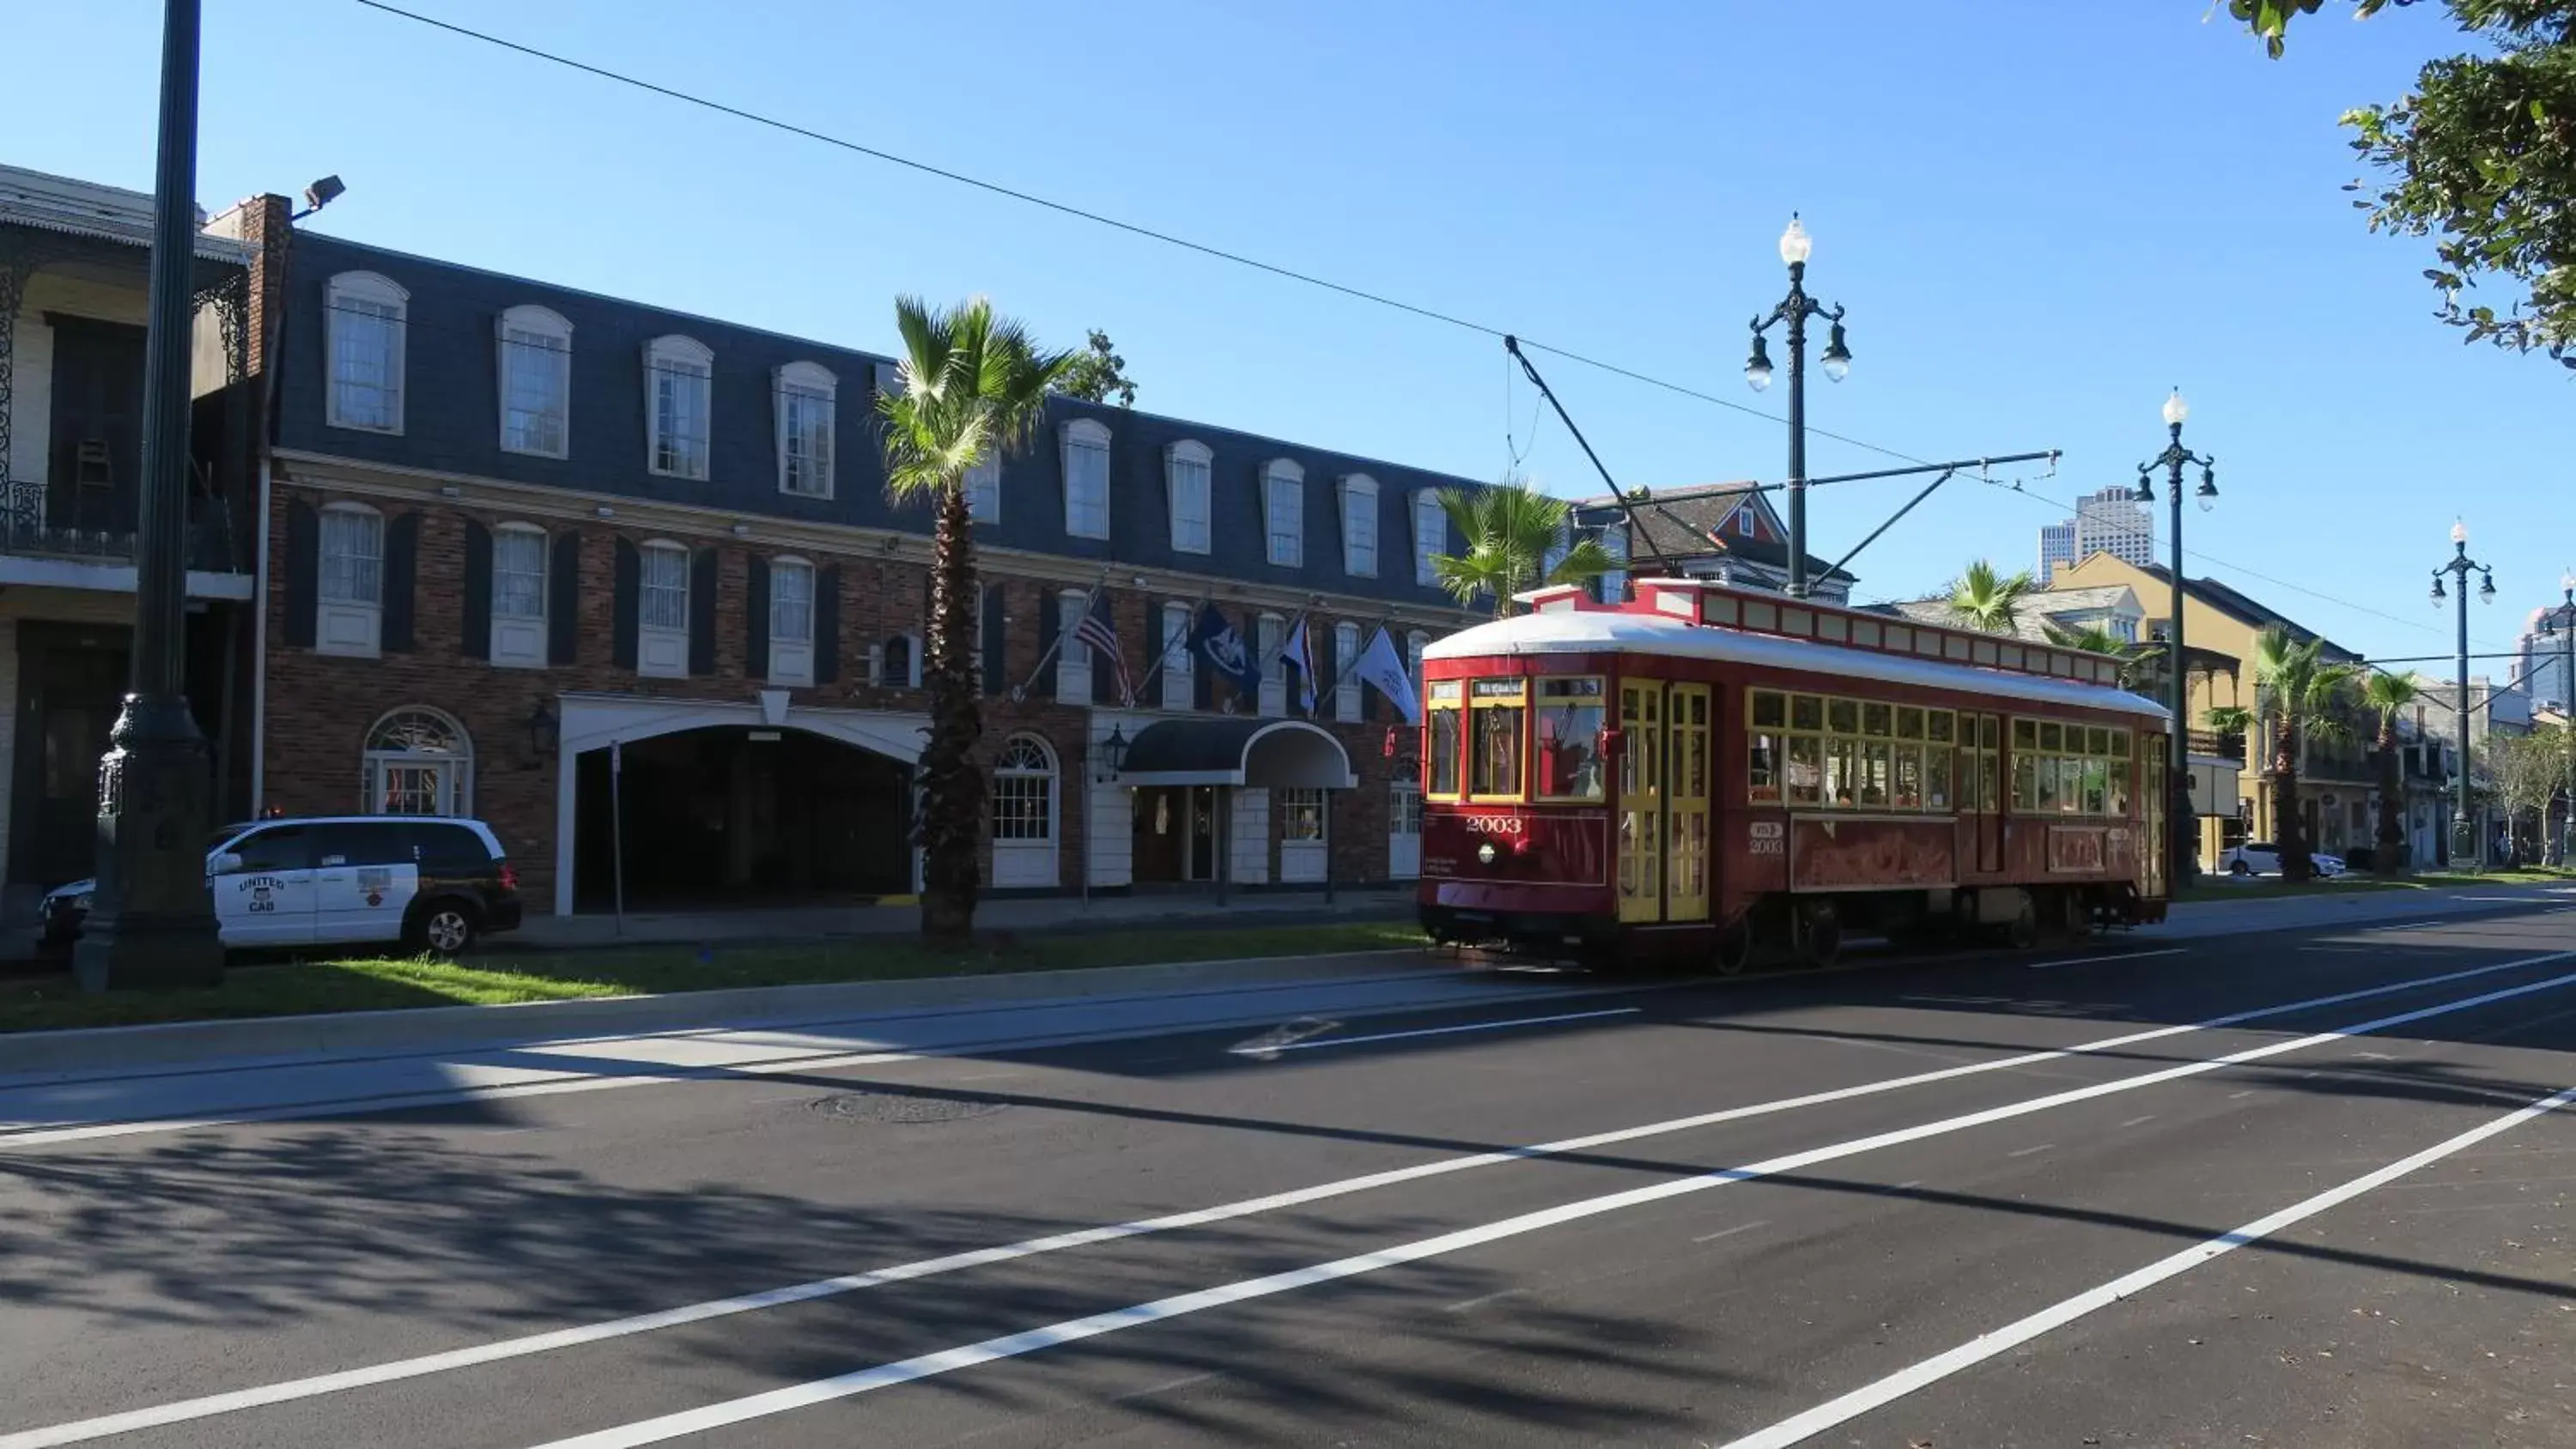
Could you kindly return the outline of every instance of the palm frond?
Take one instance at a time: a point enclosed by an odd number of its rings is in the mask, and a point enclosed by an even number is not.
[[[2028,595],[2036,591],[2036,580],[2027,570],[2003,576],[1990,561],[1974,560],[1949,587],[1946,604],[1953,617],[1964,625],[1987,633],[2008,634],[2017,632],[2020,607]]]

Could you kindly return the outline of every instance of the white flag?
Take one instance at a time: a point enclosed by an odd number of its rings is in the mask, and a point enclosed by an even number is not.
[[[1361,680],[1389,698],[1409,724],[1421,724],[1420,702],[1414,683],[1410,678],[1398,648],[1385,628],[1381,626],[1350,669]]]

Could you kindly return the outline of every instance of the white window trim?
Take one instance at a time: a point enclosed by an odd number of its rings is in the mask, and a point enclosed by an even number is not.
[[[1304,563],[1304,469],[1292,459],[1280,458],[1265,464],[1261,477],[1260,504],[1266,561],[1274,567],[1302,568]],[[1292,499],[1294,507],[1293,531],[1283,533],[1274,526],[1274,498]],[[1279,540],[1284,536],[1291,541],[1296,557],[1282,560]]]
[[[984,457],[966,471],[961,481],[967,495],[971,524],[999,524],[1002,520],[1001,461],[996,451]]]
[[[1379,513],[1379,486],[1370,475],[1350,473],[1339,480],[1344,572],[1351,577],[1377,578],[1382,566],[1383,542]],[[1353,520],[1364,516],[1368,523],[1368,557],[1364,569],[1356,559]]]
[[[1111,532],[1111,430],[1105,425],[1091,418],[1069,420],[1061,430],[1060,460],[1063,482],[1065,531],[1068,536],[1107,539]],[[1073,455],[1076,447],[1097,447],[1103,455],[1099,511],[1102,526],[1096,532],[1076,526]]]
[[[837,375],[817,363],[799,360],[776,368],[773,381],[774,438],[779,491],[786,496],[830,500],[835,496],[839,455],[837,431]],[[823,451],[825,458],[820,492],[789,487],[789,431],[787,399],[791,392],[811,396],[823,404]]]
[[[384,814],[386,771],[416,762],[447,761],[453,763],[444,780],[444,808],[433,813],[436,817],[451,818],[471,816],[474,752],[471,735],[452,714],[428,705],[405,705],[383,714],[369,726],[362,755],[364,813]],[[411,751],[381,749],[375,744],[380,733],[394,718],[415,713],[438,720],[451,730],[459,748],[453,754],[419,754]]]
[[[524,304],[506,309],[496,319],[498,433],[501,450],[516,454],[561,459],[568,458],[570,433],[572,325],[559,314],[544,306]],[[512,446],[509,424],[511,377],[515,351],[509,337],[514,331],[542,336],[560,343],[560,350],[542,353],[555,365],[561,412],[556,424],[561,446],[551,449]],[[516,359],[525,364],[532,360],[520,353]]]
[[[691,552],[685,545],[670,539],[652,539],[639,546],[638,585],[635,606],[638,610],[636,671],[640,676],[676,678],[687,677],[690,637],[689,622],[695,602],[689,597],[694,584]],[[680,587],[680,624],[676,629],[645,624],[643,606],[649,584],[643,562],[658,552],[676,553],[681,560]],[[677,644],[677,665],[653,665],[651,654],[654,643]]]
[[[522,522],[504,522],[493,530],[493,565],[491,573],[491,625],[488,656],[492,664],[509,667],[540,668],[548,666],[549,616],[553,578],[551,538],[541,526]],[[537,610],[533,615],[503,614],[500,604],[500,541],[506,537],[535,537],[538,551]]]
[[[1166,450],[1166,484],[1171,546],[1174,552],[1204,554],[1212,553],[1213,527],[1213,449],[1194,440],[1184,440],[1171,444]],[[1181,495],[1179,469],[1185,463],[1200,469],[1197,483],[1200,542],[1195,547],[1183,541]]]
[[[1162,704],[1165,709],[1189,709],[1194,707],[1195,693],[1194,659],[1187,643],[1191,622],[1190,607],[1183,603],[1166,603],[1160,611],[1159,628],[1167,644],[1161,660]]]
[[[1060,884],[1058,847],[1064,835],[1065,783],[1059,754],[1043,736],[1024,732],[1007,737],[995,758],[985,824],[992,851],[991,885],[1004,889],[1050,889]],[[1002,801],[1019,790],[1005,791],[1004,782],[1037,784],[1044,817],[1044,832],[1038,834],[1004,838],[998,830]],[[1014,766],[1003,763],[1024,746],[1044,762],[1042,767]]]
[[[395,435],[403,434],[407,388],[407,349],[408,291],[380,274],[360,271],[336,274],[326,285],[325,344],[325,389],[326,423],[333,427]],[[342,303],[354,300],[394,307],[392,356],[387,363],[392,401],[390,426],[347,420],[338,413],[338,384],[341,340],[338,318]]]
[[[1356,722],[1360,719],[1361,701],[1361,682],[1354,668],[1365,642],[1360,625],[1344,619],[1333,625],[1335,679],[1333,693],[1334,718],[1341,722]]]
[[[1408,678],[1417,692],[1421,690],[1423,683],[1423,660],[1430,638],[1426,631],[1412,630],[1405,635],[1405,655]]]
[[[1439,579],[1431,559],[1446,552],[1447,517],[1435,489],[1426,488],[1414,492],[1410,508],[1414,547],[1416,584],[1425,587],[1437,586]]]
[[[1089,702],[1092,693],[1093,661],[1091,646],[1076,637],[1075,633],[1090,602],[1090,595],[1083,589],[1063,589],[1058,592],[1058,626],[1055,696],[1062,702]]]
[[[814,647],[816,612],[821,606],[817,596],[820,570],[812,561],[801,556],[783,555],[769,560],[770,591],[766,629],[768,643],[767,678],[773,685],[810,686],[814,683]],[[777,580],[782,570],[802,570],[805,583],[806,629],[802,638],[790,638],[779,632],[777,614]]]
[[[643,382],[645,393],[645,458],[650,474],[704,482],[711,476],[713,435],[712,398],[713,350],[693,338],[678,333],[653,338],[645,347]],[[660,467],[657,446],[661,430],[660,369],[667,363],[684,363],[706,370],[701,381],[706,389],[702,467],[697,471]]]
[[[381,511],[358,503],[336,502],[324,505],[317,526],[315,652],[354,657],[378,657],[381,653],[385,541],[390,527]],[[370,517],[376,524],[376,597],[372,600],[333,600],[323,596],[322,580],[327,577],[327,519],[334,515]]]

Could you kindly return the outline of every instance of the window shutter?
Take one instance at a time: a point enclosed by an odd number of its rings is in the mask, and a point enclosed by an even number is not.
[[[712,675],[716,667],[716,612],[719,556],[717,548],[709,547],[693,551],[691,556],[689,670],[692,675]]]
[[[745,613],[746,677],[766,680],[769,649],[769,611],[770,573],[767,558],[755,554],[748,558]]]
[[[1000,584],[983,589],[980,639],[983,694],[998,695],[1007,690],[1005,647],[1004,590]]]
[[[1120,702],[1117,693],[1118,664],[1094,656],[1092,662],[1092,676],[1091,697],[1094,704],[1115,704]],[[1096,594],[1092,602],[1092,615],[1111,624],[1113,635],[1115,631],[1110,599],[1104,590]]]
[[[817,685],[836,683],[839,667],[840,611],[840,567],[835,563],[818,569],[815,574],[812,624],[813,638],[813,679]]]
[[[419,514],[409,513],[390,519],[384,535],[382,636],[381,647],[384,652],[411,652],[414,648],[414,628],[416,563],[419,529]]]
[[[1309,636],[1309,648],[1316,665],[1316,701],[1314,717],[1318,719],[1330,719],[1333,715],[1332,693],[1338,681],[1341,662],[1335,656],[1335,634],[1330,621],[1311,621]]]
[[[465,658],[489,660],[492,613],[493,555],[493,532],[475,520],[467,519],[464,524],[463,591],[460,652]]]
[[[318,598],[318,511],[307,503],[290,498],[287,509],[287,535],[285,579],[285,618],[283,622],[283,643],[289,647],[312,647],[316,641]]]
[[[581,568],[581,539],[579,534],[568,530],[554,538],[548,580],[549,663],[560,667],[577,664],[580,632]]]
[[[1192,708],[1205,711],[1214,707],[1214,667],[1203,650],[1189,648],[1188,635],[1197,631],[1200,614],[1198,608],[1192,608],[1188,613],[1181,647],[1186,651],[1191,665],[1192,681]]]
[[[1062,600],[1053,589],[1042,589],[1040,599],[1041,649],[1054,646],[1054,680],[1049,692],[1059,700],[1064,698],[1062,687],[1062,671],[1066,654],[1075,646],[1062,638],[1063,620]]]
[[[640,622],[640,552],[632,540],[619,536],[614,543],[612,658],[613,666],[631,671],[638,666]]]

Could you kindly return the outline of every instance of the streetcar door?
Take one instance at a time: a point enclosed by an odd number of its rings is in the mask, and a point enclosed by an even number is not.
[[[1710,841],[1712,689],[1708,684],[1671,684],[1666,701],[1668,776],[1666,850],[1666,919],[1673,921],[1704,921],[1710,910]]]
[[[1620,684],[1619,717],[1623,743],[1619,769],[1617,888],[1619,919],[1624,922],[1654,922],[1663,919],[1663,851],[1665,824],[1665,685],[1658,680],[1629,680]]]
[[[1977,870],[1982,873],[1998,873],[2003,867],[2002,769],[2001,762],[2002,719],[1997,713],[1975,716],[1961,715],[1963,735],[1967,731],[1966,721],[1974,718],[1973,750],[1962,750],[1967,762],[1962,768],[1973,771],[1973,799],[1975,818]]]

